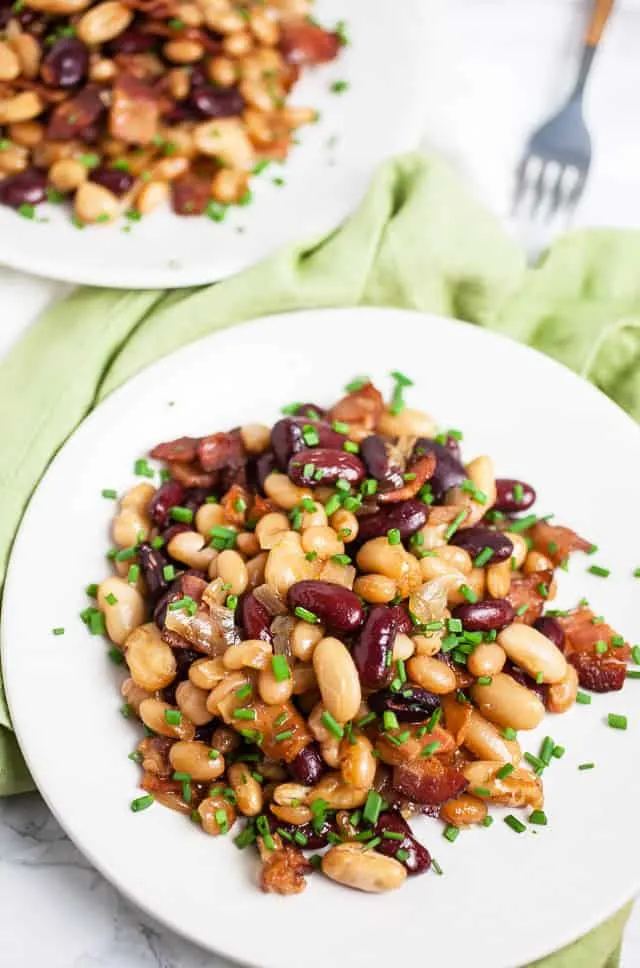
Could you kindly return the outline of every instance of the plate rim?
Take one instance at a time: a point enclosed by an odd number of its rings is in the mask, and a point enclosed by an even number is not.
[[[24,523],[28,520],[33,502],[43,483],[62,457],[69,443],[84,428],[92,423],[106,404],[129,391],[131,384],[142,378],[152,380],[156,371],[161,371],[168,363],[197,354],[201,346],[228,339],[231,332],[238,329],[247,330],[287,322],[294,326],[296,317],[320,317],[346,313],[358,318],[373,314],[381,317],[400,314],[415,323],[423,325],[433,322],[463,331],[474,330],[498,347],[505,342],[526,356],[533,354],[552,367],[567,374],[596,398],[617,414],[617,420],[621,414],[637,436],[640,445],[640,427],[634,419],[599,388],[559,361],[505,333],[492,330],[461,320],[435,313],[397,307],[365,306],[332,307],[305,309],[266,315],[241,322],[228,329],[216,331],[189,343],[146,366],[105,398],[86,416],[65,441],[39,480],[24,511],[9,557],[3,599],[16,581],[14,561]],[[47,792],[42,791],[36,782],[37,789],[66,835],[104,878],[136,907],[154,920],[203,949],[235,963],[249,965],[253,968],[264,968],[260,961],[249,959],[240,952],[221,951],[184,926],[170,914],[159,915],[153,908],[129,889],[114,870],[109,857],[99,857],[89,848],[75,838]],[[602,917],[597,923],[566,930],[561,941],[550,948],[543,943],[535,947],[535,938],[529,940],[530,950],[526,961],[536,961],[559,951],[588,934],[622,909],[640,891],[640,866],[631,895],[626,889],[610,896],[609,903],[602,906]],[[13,719],[10,678],[6,671],[12,667],[8,662],[7,609],[3,607],[0,617],[0,655],[4,676],[6,699]],[[30,753],[23,749],[24,758],[35,780],[39,770],[33,770]],[[23,727],[16,721],[13,729],[22,749]],[[518,968],[515,964],[499,968]]]

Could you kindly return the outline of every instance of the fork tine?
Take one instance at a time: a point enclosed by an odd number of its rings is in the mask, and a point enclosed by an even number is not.
[[[582,196],[586,183],[588,175],[588,168],[578,171],[578,176],[573,187],[569,192],[566,201],[567,217],[570,219],[573,215],[576,208]]]
[[[522,202],[526,187],[526,176],[527,168],[532,156],[525,154],[521,160],[516,171],[515,181],[511,207],[511,215],[514,216]]]
[[[545,214],[545,223],[551,221],[558,212],[562,203],[562,186],[569,167],[565,165],[559,167],[558,175],[552,187],[549,188],[549,197],[550,201],[548,210]]]
[[[533,187],[533,198],[530,215],[533,220],[536,217],[545,194],[545,177],[550,168],[549,162],[540,158],[541,166],[537,178]]]

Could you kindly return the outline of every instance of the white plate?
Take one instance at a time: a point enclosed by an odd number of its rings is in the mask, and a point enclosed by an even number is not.
[[[229,838],[209,839],[182,817],[157,806],[138,816],[128,810],[140,771],[127,758],[139,731],[119,715],[118,673],[107,659],[102,641],[89,636],[77,616],[86,603],[82,588],[108,573],[104,556],[113,503],[100,498],[101,489],[131,486],[133,462],[159,440],[185,434],[197,435],[249,421],[277,419],[280,405],[298,399],[331,403],[354,374],[368,373],[385,388],[389,369],[401,369],[417,381],[409,402],[434,414],[442,427],[464,428],[466,455],[493,454],[500,475],[521,477],[538,487],[540,513],[552,513],[600,546],[597,558],[577,557],[561,580],[561,604],[571,605],[584,595],[631,641],[640,641],[637,583],[630,575],[640,563],[640,525],[636,509],[640,435],[635,424],[599,392],[556,363],[523,346],[465,324],[401,311],[364,308],[296,313],[265,319],[211,336],[152,366],[101,405],[69,440],[40,484],[15,543],[5,591],[2,632],[5,679],[17,734],[37,784],[60,822],[93,863],[135,902],[184,935],[238,961],[267,968],[324,968],[328,965],[375,968],[427,959],[432,964],[514,968],[569,942],[613,913],[640,888],[640,848],[628,821],[640,797],[638,683],[548,720],[522,744],[535,753],[547,731],[568,750],[545,774],[549,826],[518,836],[499,820],[490,828],[463,832],[454,846],[444,840],[438,822],[420,819],[414,826],[446,873],[415,878],[399,891],[385,896],[359,895],[315,876],[302,896],[286,899],[261,894],[253,884],[255,862],[249,851],[239,853]],[[629,713],[630,729],[622,733],[604,725],[607,712]],[[585,570],[594,560],[613,569],[608,581],[591,576]],[[578,763],[596,761],[594,771],[578,772]],[[65,626],[65,636],[53,637],[53,626]]]
[[[323,24],[332,25],[345,18],[350,42],[335,62],[306,72],[296,87],[291,102],[320,110],[320,122],[300,130],[300,145],[295,147],[285,165],[273,165],[251,182],[255,201],[249,206],[230,211],[224,223],[216,223],[206,217],[177,217],[167,208],[128,226],[132,231],[122,232],[124,222],[108,227],[74,228],[67,206],[43,205],[36,212],[48,222],[26,220],[9,209],[0,206],[0,264],[73,283],[130,288],[179,287],[211,283],[248,267],[287,243],[315,239],[338,225],[360,202],[377,165],[385,159],[418,146],[425,109],[421,99],[427,17],[422,0],[403,0],[399,8],[395,3],[377,3],[374,16],[370,0],[317,0],[315,14]],[[348,80],[349,91],[339,95],[329,92],[332,81]],[[282,177],[286,184],[280,188],[271,182],[274,176]]]

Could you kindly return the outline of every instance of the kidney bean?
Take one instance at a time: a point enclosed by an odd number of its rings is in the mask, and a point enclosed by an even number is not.
[[[264,486],[265,479],[276,469],[276,460],[273,451],[268,451],[259,456],[255,464],[257,479],[262,494],[265,495]]]
[[[22,172],[8,177],[0,182],[0,203],[16,209],[23,205],[38,205],[46,199],[46,177],[45,173],[35,168],[30,168]]]
[[[473,560],[485,548],[490,548],[493,553],[485,564],[491,564],[506,560],[513,555],[513,545],[510,539],[504,533],[483,527],[470,527],[458,531],[450,538],[450,543],[462,548],[468,552]]]
[[[245,105],[244,99],[237,88],[215,88],[209,84],[201,84],[195,86],[188,100],[204,118],[223,118],[241,115]]]
[[[351,632],[356,630],[364,621],[364,609],[357,595],[346,587],[325,581],[315,580],[305,580],[294,583],[289,589],[287,596],[290,609],[302,608],[313,613],[326,626],[337,632]]]
[[[446,491],[458,485],[468,478],[464,467],[448,447],[440,444],[430,438],[423,437],[417,440],[413,454],[414,458],[426,454],[432,453],[436,459],[436,468],[430,480],[433,495],[437,501],[441,500]]]
[[[428,519],[428,507],[419,500],[411,499],[382,507],[376,513],[358,516],[358,540],[364,542],[374,538],[386,535],[390,529],[398,530],[402,539],[408,538],[426,524]]]
[[[313,449],[305,449],[298,452],[290,459],[288,467],[288,475],[295,484],[306,486],[313,486],[333,484],[340,479],[348,481],[352,485],[358,485],[365,477],[365,468],[361,460],[355,455],[341,450],[317,447]]]
[[[153,620],[160,630],[164,630],[164,623],[167,611],[168,605],[174,595],[170,587],[160,598],[159,598],[153,610]]]
[[[269,815],[269,825],[272,833],[282,830],[294,837],[296,833],[301,834],[307,839],[302,849],[307,850],[315,850],[320,849],[328,844],[328,834],[331,832],[337,833],[337,828],[333,818],[327,818],[320,824],[315,825],[311,822],[304,824],[296,825],[283,822],[273,815]]]
[[[155,600],[167,589],[169,584],[163,574],[163,570],[169,562],[168,557],[159,549],[155,549],[147,542],[139,544],[138,558],[149,594]]]
[[[174,480],[170,480],[163,483],[156,491],[149,503],[148,510],[152,520],[158,527],[162,528],[169,522],[169,511],[171,507],[181,506],[185,492],[185,488],[181,484]]]
[[[388,689],[374,693],[368,697],[368,704],[373,711],[381,715],[386,711],[390,711],[396,714],[398,721],[405,722],[420,722],[428,718],[440,705],[440,698],[436,695],[423,688],[408,684],[399,692]]]
[[[182,523],[172,523],[161,533],[164,543],[163,547],[166,549],[167,544],[177,535],[186,531],[191,531],[192,529],[189,525]]]
[[[461,461],[461,450],[459,442],[456,438],[448,434],[445,439],[444,443],[444,447],[451,452],[452,455],[459,461]]]
[[[110,42],[108,46],[111,54],[127,54],[125,55],[144,53],[152,50],[158,45],[158,37],[154,34],[144,32],[140,30],[131,29],[125,31]]]
[[[250,591],[241,597],[239,605],[239,622],[246,639],[257,639],[268,642],[272,642],[272,636],[270,630],[272,618],[268,610]]]
[[[452,613],[453,617],[461,620],[465,629],[469,631],[487,631],[502,628],[514,621],[515,613],[513,607],[507,599],[488,599],[474,603],[467,603],[456,607]]]
[[[289,417],[278,421],[272,429],[271,439],[278,466],[281,470],[286,471],[290,458],[296,453],[310,446],[304,438],[304,429],[310,427],[317,435],[318,443],[311,446],[341,450],[345,438],[331,429],[328,424],[318,421],[312,421],[304,417]]]
[[[409,855],[400,860],[410,875],[422,874],[431,867],[431,857],[427,849],[415,839],[409,826],[399,812],[389,810],[381,812],[375,826],[375,833],[382,839],[376,848],[378,852],[398,859],[397,854],[398,850],[405,851]],[[402,840],[383,837],[385,832],[405,835]]]
[[[504,513],[518,512],[526,510],[532,506],[536,499],[536,491],[527,483],[511,479],[496,479],[496,488],[497,496],[493,508]],[[517,498],[513,489],[518,485],[522,490],[521,494]]]
[[[40,72],[45,83],[53,87],[65,89],[72,87],[82,82],[87,77],[89,66],[89,52],[87,48],[81,41],[74,37],[63,37],[55,41],[44,57],[41,65]]]
[[[319,744],[317,742],[313,742],[302,749],[292,762],[288,764],[291,774],[298,782],[308,786],[315,785],[326,770],[326,766],[321,755]]]
[[[384,605],[376,605],[370,609],[365,622],[352,649],[352,656],[362,685],[370,689],[378,689],[388,683],[393,673],[388,660],[392,653],[396,630],[396,623],[393,609]]]
[[[537,683],[536,680],[530,677],[517,666],[516,666],[509,659],[502,670],[517,682],[530,690],[546,705],[546,701],[549,687],[547,684]]]
[[[11,8],[13,0],[0,0],[0,30],[4,30],[9,21],[12,17],[13,12]]]
[[[299,416],[307,418],[309,420],[314,420],[323,419],[326,415],[326,410],[313,403],[307,402],[298,404],[294,413],[294,416]]]
[[[47,137],[54,141],[68,141],[77,138],[80,132],[96,122],[106,112],[106,107],[101,97],[101,89],[96,85],[88,85],[73,96],[57,104],[52,111],[47,128]]]
[[[393,612],[396,625],[396,633],[412,634],[414,626],[406,606],[402,604],[390,606]]]
[[[134,178],[129,172],[114,168],[110,168],[105,166],[101,166],[92,170],[90,174],[90,180],[100,185],[118,197],[122,197],[130,191],[134,183]]]
[[[539,617],[532,626],[548,638],[561,650],[563,650],[565,639],[565,634],[564,630],[558,621],[552,616],[547,615]]]
[[[360,445],[360,454],[370,476],[380,482],[386,482],[394,487],[403,487],[402,469],[398,460],[394,458],[393,453],[388,443],[380,436],[373,434],[364,439]]]
[[[206,502],[206,498],[212,494],[211,488],[207,487],[194,487],[187,490],[182,501],[181,506],[186,507],[195,512],[200,506]]]

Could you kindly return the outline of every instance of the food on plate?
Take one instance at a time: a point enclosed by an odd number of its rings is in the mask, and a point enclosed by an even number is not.
[[[343,24],[327,30],[313,19],[309,0],[17,0],[0,0],[0,202],[32,219],[41,202],[71,200],[76,225],[109,223],[123,213],[135,220],[168,201],[177,215],[206,215],[222,221],[228,206],[251,202],[250,178],[272,162],[286,159],[299,127],[318,120],[314,108],[290,104],[289,95],[304,69],[336,59],[346,39]]]
[[[565,751],[548,735],[535,755],[524,747],[528,729],[590,697],[579,689],[615,691],[623,686],[631,648],[585,601],[570,611],[552,610],[557,570],[573,552],[591,552],[591,542],[531,511],[537,496],[528,482],[496,478],[490,455],[463,460],[459,431],[439,432],[430,416],[405,405],[408,377],[394,372],[395,388],[389,403],[368,379],[356,380],[329,410],[308,402],[289,404],[273,427],[256,424],[160,443],[149,454],[162,464],[160,485],[146,457],[135,464],[142,480],[119,500],[112,525],[114,574],[88,590],[98,601],[82,614],[91,630],[111,638],[111,656],[129,669],[122,686],[125,714],[142,722],[145,734],[131,758],[141,765],[143,795],[131,804],[136,812],[157,801],[188,816],[212,837],[232,833],[239,848],[257,845],[262,890],[297,894],[315,869],[342,885],[373,892],[390,890],[438,865],[412,832],[407,820],[418,813],[441,818],[449,842],[465,827],[492,824],[491,806],[525,809],[528,823],[544,824],[542,773]],[[518,833],[527,826],[511,812],[503,819]]]

